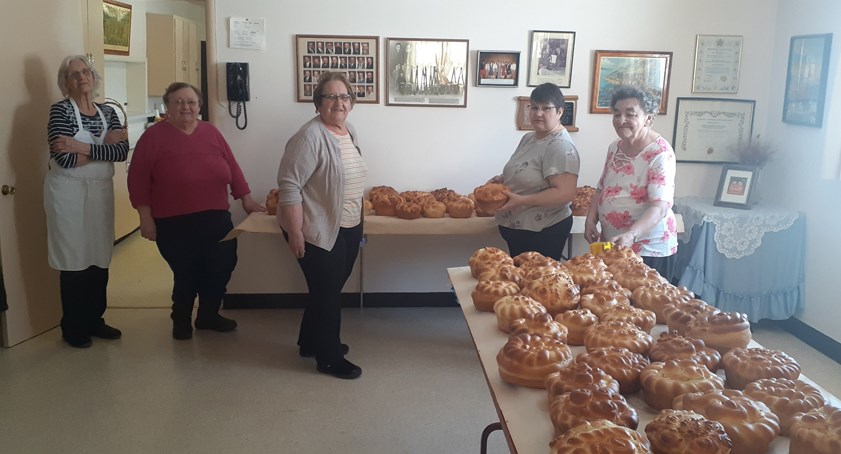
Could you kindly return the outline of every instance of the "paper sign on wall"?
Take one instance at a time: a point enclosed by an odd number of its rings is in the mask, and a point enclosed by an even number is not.
[[[230,48],[249,49],[265,49],[265,19],[253,19],[238,17],[230,17],[230,35],[229,44]]]

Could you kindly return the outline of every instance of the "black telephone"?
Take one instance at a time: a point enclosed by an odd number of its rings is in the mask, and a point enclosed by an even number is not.
[[[229,62],[226,63],[227,85],[228,111],[231,116],[236,119],[236,125],[238,129],[243,130],[247,127],[247,110],[245,106],[245,102],[250,100],[249,77],[249,63]],[[236,113],[232,112],[231,103],[236,102]],[[239,119],[241,115],[244,120],[244,124],[240,126]]]

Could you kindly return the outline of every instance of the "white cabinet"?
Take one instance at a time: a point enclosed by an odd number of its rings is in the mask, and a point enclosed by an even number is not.
[[[148,77],[148,96],[160,96],[164,94],[167,86],[173,82],[186,82],[198,87],[200,83],[200,46],[198,36],[198,29],[196,23],[180,16],[146,13],[146,34]]]

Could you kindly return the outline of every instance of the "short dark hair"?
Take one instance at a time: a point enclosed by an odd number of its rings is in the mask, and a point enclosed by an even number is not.
[[[326,84],[331,81],[337,80],[342,82],[345,86],[349,95],[351,96],[351,105],[355,105],[356,97],[355,93],[347,79],[344,75],[344,73],[337,72],[325,71],[319,76],[318,83],[313,93],[313,101],[317,111],[319,110],[323,100],[323,92]]]
[[[202,99],[202,94],[201,90],[190,84],[185,82],[174,82],[168,86],[162,98],[163,98],[164,104],[168,104],[169,96],[173,93],[184,88],[190,88],[194,91],[197,96],[199,101],[199,105],[201,105]]]
[[[530,96],[530,101],[534,103],[541,103],[552,104],[558,109],[563,109],[564,105],[564,95],[558,86],[552,83],[547,82],[536,87],[532,92]]]
[[[627,85],[623,85],[614,90],[611,97],[610,106],[611,110],[615,110],[615,105],[620,101],[627,99],[634,99],[638,100],[640,107],[646,114],[655,115],[659,112],[660,99],[648,90],[635,86]]]

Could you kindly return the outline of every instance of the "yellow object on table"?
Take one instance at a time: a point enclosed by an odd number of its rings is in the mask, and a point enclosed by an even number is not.
[[[590,254],[594,255],[598,255],[604,253],[605,251],[613,249],[613,243],[609,242],[594,242],[589,245]]]

